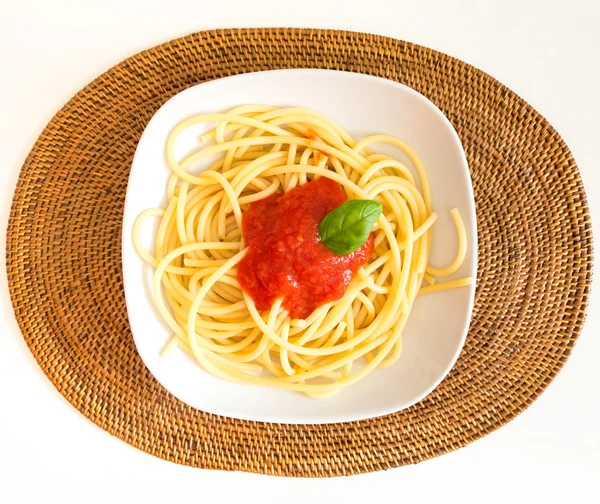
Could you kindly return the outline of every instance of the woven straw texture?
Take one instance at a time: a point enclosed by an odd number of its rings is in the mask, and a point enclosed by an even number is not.
[[[312,477],[361,473],[415,463],[458,449],[505,424],[532,403],[548,385],[566,361],[583,324],[591,279],[592,261],[591,225],[583,187],[574,161],[564,142],[540,114],[496,80],[467,64],[427,48],[387,38],[351,32],[289,29],[203,31],[147,50],[120,63],[84,88],[56,114],[38,139],[22,168],[13,203],[8,232],[7,260],[10,289],[17,320],[33,354],[52,383],[82,414],[115,436],[151,454],[178,463],[205,468]],[[129,170],[139,137],[154,112],[169,98],[191,85],[229,75],[270,69],[309,67],[361,72],[401,82],[424,94],[444,112],[458,132],[466,152],[474,186],[479,234],[478,285],[472,322],[464,350],[450,374],[432,394],[415,406],[398,413],[365,421],[328,425],[279,425],[228,419],[192,409],[173,397],[154,380],[137,354],[128,323],[122,283],[120,242],[123,206]]]

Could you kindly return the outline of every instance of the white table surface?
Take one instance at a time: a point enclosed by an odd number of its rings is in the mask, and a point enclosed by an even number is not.
[[[5,232],[11,199],[21,164],[46,123],[70,96],[99,74],[126,57],[164,41],[201,29],[252,26],[297,26],[346,29],[378,33],[422,44],[462,59],[491,74],[527,100],[551,122],[570,147],[581,170],[591,209],[596,240],[600,240],[600,168],[598,157],[600,107],[597,94],[600,81],[600,4],[597,0],[427,1],[370,0],[361,2],[228,0],[224,1],[119,1],[85,2],[0,0],[0,196],[1,246],[5,249]],[[183,502],[187,498],[197,502],[245,502],[378,501],[388,498],[422,503],[455,500],[463,502],[600,502],[600,393],[598,367],[600,352],[600,295],[593,296],[582,335],[564,369],[539,400],[510,424],[465,448],[422,464],[368,475],[324,480],[304,480],[200,470],[180,466],[152,457],[107,434],[78,413],[52,386],[29,353],[14,319],[6,285],[6,270],[2,267],[0,285],[0,502]]]

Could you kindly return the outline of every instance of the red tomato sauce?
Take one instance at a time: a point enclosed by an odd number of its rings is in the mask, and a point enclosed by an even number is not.
[[[283,298],[282,306],[289,311],[291,317],[304,319],[319,306],[342,297],[355,272],[369,261],[373,251],[373,234],[359,249],[345,256],[338,256],[321,243],[318,234],[319,222],[329,213],[347,200],[340,184],[324,177],[319,177],[284,194],[276,194],[252,203],[248,211],[243,215],[242,232],[249,249],[246,255],[238,265],[238,281],[245,292],[250,295],[260,311],[268,310],[276,299]]]

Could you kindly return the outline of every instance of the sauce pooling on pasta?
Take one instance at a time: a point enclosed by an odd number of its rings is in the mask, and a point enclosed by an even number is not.
[[[319,177],[284,194],[275,194],[253,203],[243,217],[242,235],[250,250],[238,265],[238,280],[243,289],[250,295],[259,310],[268,310],[276,299],[282,298],[282,305],[294,319],[304,319],[318,307],[328,302],[340,299],[358,269],[368,263],[373,251],[373,238],[372,233],[365,244],[348,255],[337,255],[320,242],[318,231],[319,224],[326,215],[347,200],[340,184],[324,177]]]

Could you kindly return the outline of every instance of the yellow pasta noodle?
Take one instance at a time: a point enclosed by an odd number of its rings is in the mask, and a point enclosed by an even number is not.
[[[166,153],[172,173],[166,189],[168,202],[165,208],[148,209],[138,216],[133,229],[133,242],[141,258],[154,268],[153,293],[155,305],[174,335],[164,347],[165,358],[177,346],[192,355],[204,369],[218,377],[235,383],[262,385],[301,392],[322,399],[363,378],[375,368],[391,366],[402,352],[402,332],[417,295],[469,285],[471,278],[448,281],[437,281],[458,271],[467,253],[466,229],[457,208],[451,211],[457,231],[459,245],[455,260],[443,269],[428,264],[432,229],[436,219],[425,167],[415,152],[403,140],[387,135],[374,135],[357,142],[334,121],[314,111],[297,107],[281,108],[245,104],[224,113],[195,116],[180,123],[167,138]],[[303,320],[291,318],[279,298],[267,312],[259,312],[250,296],[241,287],[237,278],[237,265],[247,252],[242,233],[242,216],[251,203],[304,184],[316,177],[328,177],[341,185],[348,199],[370,199],[382,202],[383,212],[373,228],[374,250],[370,262],[358,270],[341,299],[323,304]],[[211,122],[217,127],[199,137],[197,150],[178,160],[174,147],[180,134],[194,125]],[[160,218],[153,251],[144,249],[140,239],[142,226],[148,218]],[[387,143],[400,149],[409,157],[414,170],[392,157],[371,151],[371,144]],[[202,160],[211,165],[202,172],[195,167]]]

